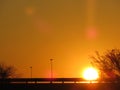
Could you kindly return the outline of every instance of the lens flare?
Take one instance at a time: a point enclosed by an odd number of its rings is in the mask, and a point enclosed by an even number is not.
[[[96,39],[97,35],[97,30],[94,28],[88,28],[86,31],[86,35],[88,39]]]

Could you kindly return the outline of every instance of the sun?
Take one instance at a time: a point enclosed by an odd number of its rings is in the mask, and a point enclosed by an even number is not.
[[[87,68],[83,73],[83,75],[84,79],[89,80],[95,80],[99,78],[99,76],[98,71],[94,68]]]

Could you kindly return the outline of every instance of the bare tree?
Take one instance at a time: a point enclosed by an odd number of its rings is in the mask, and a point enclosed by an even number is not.
[[[120,49],[111,49],[113,50],[108,50],[102,55],[101,56],[97,50],[96,52],[96,56],[92,56],[91,59],[92,57],[92,62],[91,60],[92,65],[97,67],[100,71],[102,73],[102,77],[106,77],[105,76],[111,79],[114,79],[115,80],[119,78],[120,76]]]
[[[12,78],[16,76],[16,72],[15,74],[16,70],[15,67],[6,65],[4,63],[0,63],[0,78],[3,79],[8,78]]]

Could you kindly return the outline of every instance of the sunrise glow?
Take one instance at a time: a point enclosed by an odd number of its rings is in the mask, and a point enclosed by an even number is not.
[[[84,79],[89,80],[94,80],[98,79],[99,76],[97,70],[93,68],[87,68],[83,73],[83,75]]]

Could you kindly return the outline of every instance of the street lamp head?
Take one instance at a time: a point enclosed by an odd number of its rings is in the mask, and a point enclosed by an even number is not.
[[[50,61],[53,61],[53,59],[50,59]]]

